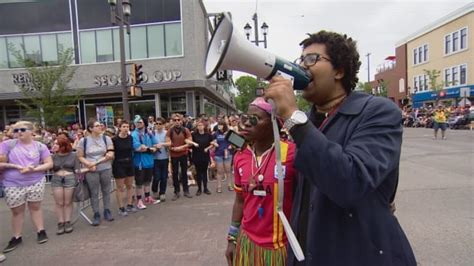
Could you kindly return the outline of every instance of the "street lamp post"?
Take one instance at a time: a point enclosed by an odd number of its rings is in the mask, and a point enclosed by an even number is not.
[[[260,28],[262,30],[263,36],[263,40],[259,40],[258,21],[258,16],[255,12],[252,18],[254,22],[254,34],[255,40],[250,42],[254,42],[256,46],[260,46],[258,45],[263,42],[265,50],[267,47],[267,39],[268,29],[269,27],[264,21]],[[248,40],[250,40],[250,33],[252,29],[252,27],[248,22],[244,27],[244,31]]]
[[[119,26],[119,36],[120,56],[121,78],[122,99],[123,107],[123,117],[126,121],[130,121],[130,114],[128,100],[127,75],[126,68],[125,47],[124,24],[127,28],[127,34],[130,34],[130,27],[129,18],[131,14],[131,5],[129,0],[108,0],[111,10],[111,24]]]

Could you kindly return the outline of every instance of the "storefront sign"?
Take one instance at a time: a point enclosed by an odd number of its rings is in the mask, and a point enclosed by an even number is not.
[[[143,79],[142,83],[154,83],[169,82],[173,82],[181,79],[182,75],[182,72],[178,70],[165,70],[163,71],[159,70],[154,72],[150,75],[144,71],[142,75]],[[116,86],[120,84],[120,75],[111,74],[109,75],[100,75],[94,76],[94,84],[99,87],[106,86]],[[130,85],[131,75],[127,75],[127,85]]]
[[[29,91],[31,91],[35,90],[34,84],[33,83],[33,79],[30,73],[14,73],[16,74],[12,74],[12,80],[14,84],[20,88],[25,88]]]

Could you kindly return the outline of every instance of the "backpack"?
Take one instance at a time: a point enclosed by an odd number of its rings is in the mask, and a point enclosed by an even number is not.
[[[83,147],[83,152],[85,158],[86,156],[87,139],[89,138],[85,137],[84,136]],[[106,149],[107,151],[107,146],[106,135],[104,134],[102,134],[102,138],[104,142]]]
[[[11,150],[15,147],[18,141],[18,139],[12,139],[14,140],[10,142],[8,146],[8,149],[6,155],[5,155],[8,160],[8,158],[9,154]],[[41,144],[36,141],[34,141],[34,143],[36,147],[39,154],[40,154],[43,148],[41,145]]]

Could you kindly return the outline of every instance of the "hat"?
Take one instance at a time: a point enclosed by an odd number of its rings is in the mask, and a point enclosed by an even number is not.
[[[249,105],[251,105],[255,106],[264,111],[268,113],[269,114],[271,114],[272,110],[272,105],[265,101],[266,100],[262,97],[258,97]]]
[[[140,120],[142,120],[141,116],[139,115],[135,115],[133,122],[135,126],[137,125]]]

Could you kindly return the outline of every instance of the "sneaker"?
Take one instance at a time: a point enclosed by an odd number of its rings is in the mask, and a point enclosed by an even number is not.
[[[174,193],[174,194],[171,200],[174,201],[175,201],[180,198],[180,196],[179,191],[178,193]]]
[[[141,199],[139,201],[138,199],[137,207],[139,210],[143,210],[147,208]]]
[[[128,205],[126,208],[126,212],[129,213],[134,213],[138,211],[138,209],[133,205]]]
[[[110,222],[114,220],[114,219],[110,210],[109,209],[105,209],[104,212],[104,218],[105,220]]]
[[[3,251],[5,253],[11,252],[12,251],[17,248],[17,246],[21,244],[22,242],[22,238],[21,236],[17,238],[16,237],[12,237],[7,246]]]
[[[188,198],[192,198],[192,197],[188,191],[187,191],[185,192],[184,193],[184,197]]]
[[[40,230],[37,234],[37,242],[40,244],[42,244],[48,241],[48,238],[45,230]]]
[[[97,213],[94,213],[93,222],[92,221],[92,226],[96,226],[100,225],[101,220],[100,219],[100,215],[97,211]]]
[[[205,189],[204,192],[205,194],[209,195],[213,194],[207,189]]]
[[[166,197],[165,194],[162,194],[159,196],[160,202],[165,202],[166,201]]]
[[[222,189],[221,188],[217,188],[216,191],[218,193],[222,193]]]
[[[153,197],[149,196],[150,197],[146,197],[145,200],[146,203],[155,205],[160,203],[160,202],[159,198],[158,200],[155,200]]]
[[[6,256],[2,253],[0,253],[0,263],[6,260]]]
[[[128,216],[128,212],[124,209],[126,208],[119,208],[118,213],[120,216],[124,217]]]
[[[65,233],[65,224],[63,223],[58,223],[58,228],[56,233],[57,235],[61,235]]]
[[[196,196],[200,196],[202,192],[200,191],[202,190],[198,190],[196,193]]]
[[[69,233],[73,232],[73,224],[69,221],[67,221],[64,226],[64,229],[65,233]]]

